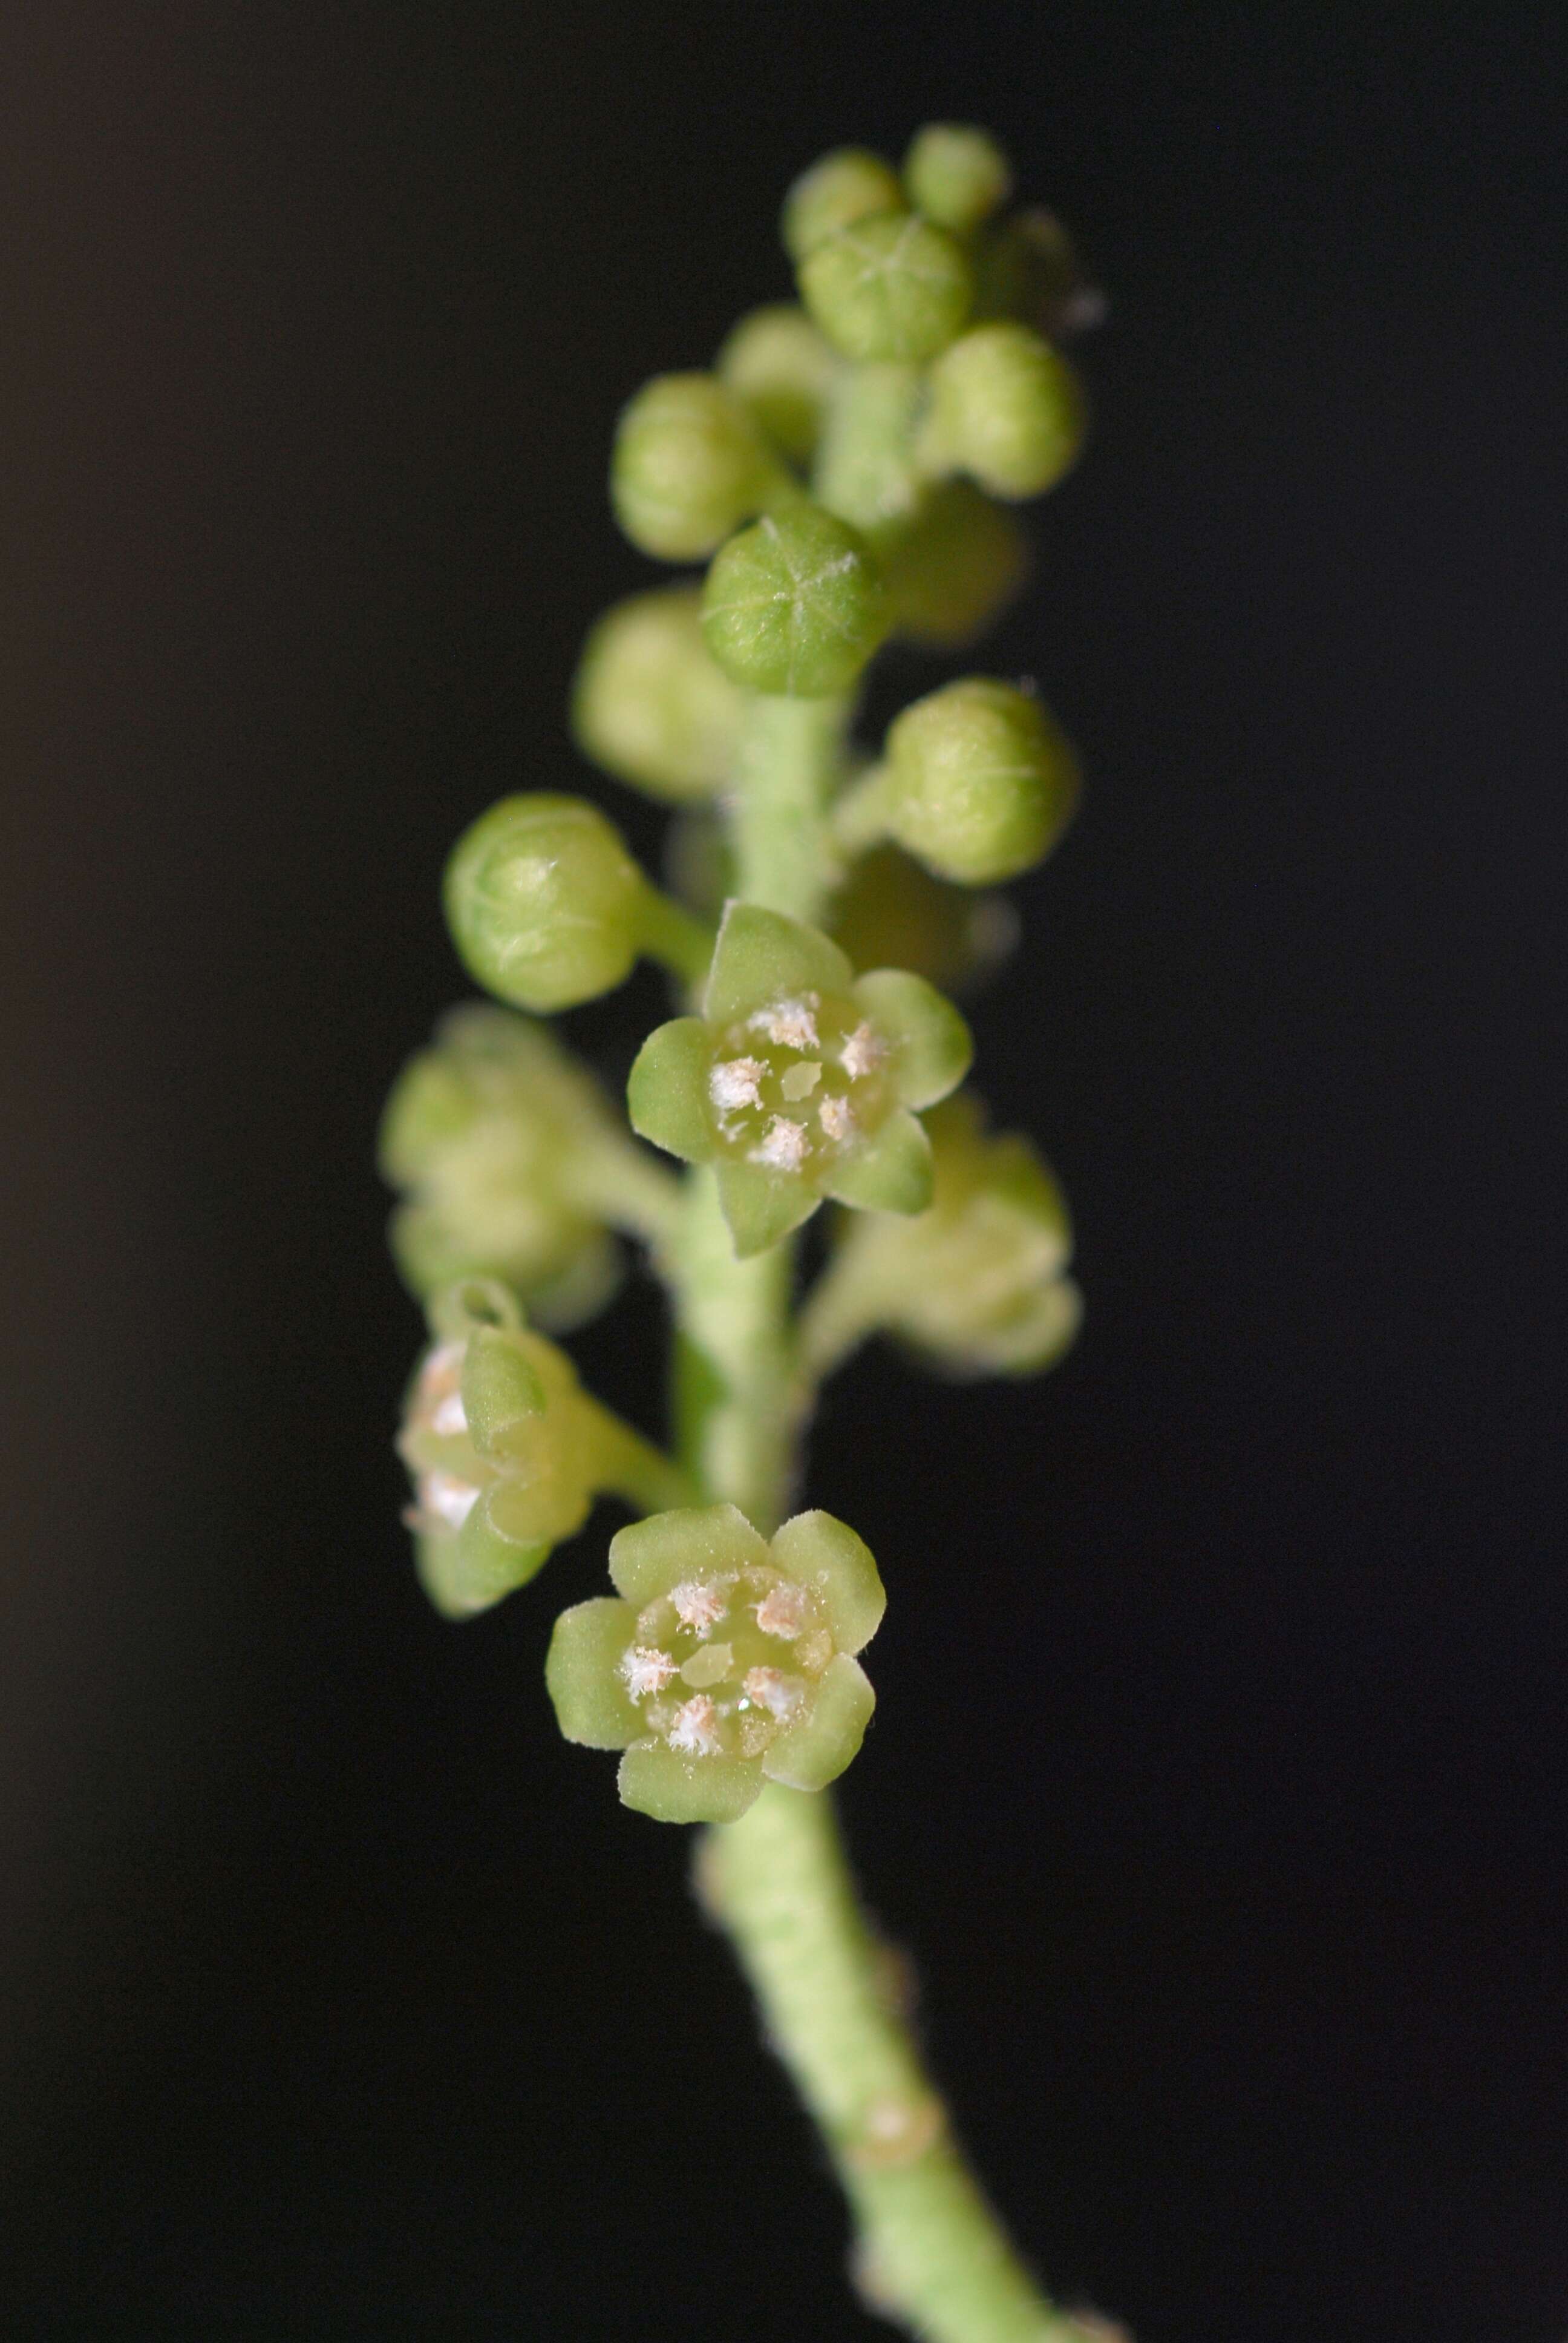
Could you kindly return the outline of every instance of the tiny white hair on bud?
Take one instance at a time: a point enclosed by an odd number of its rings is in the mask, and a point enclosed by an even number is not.
[[[437,1471],[424,1474],[417,1484],[420,1507],[427,1516],[432,1515],[454,1530],[460,1528],[481,1494],[478,1488],[446,1473]]]
[[[846,1039],[839,1054],[840,1063],[852,1079],[858,1080],[873,1071],[881,1062],[886,1053],[886,1045],[875,1032],[869,1022],[862,1022]]]
[[[757,1666],[749,1671],[743,1682],[743,1691],[748,1699],[766,1710],[777,1720],[783,1721],[794,1714],[800,1704],[803,1688],[789,1680],[777,1669],[767,1666]]]
[[[723,1113],[759,1104],[760,1083],[766,1070],[759,1061],[749,1057],[740,1057],[713,1066],[709,1077],[709,1094],[712,1103]]]
[[[808,1135],[805,1124],[775,1115],[770,1121],[766,1134],[759,1146],[751,1151],[750,1160],[768,1168],[796,1172],[802,1166],[807,1151]]]
[[[855,1116],[848,1102],[840,1098],[828,1096],[823,1099],[818,1110],[819,1122],[826,1135],[835,1142],[841,1142],[850,1135],[855,1127]]]
[[[756,1611],[757,1624],[763,1633],[786,1640],[792,1640],[800,1634],[807,1622],[807,1597],[803,1588],[783,1581],[771,1588],[758,1605]]]
[[[681,1753],[706,1755],[717,1755],[720,1748],[716,1704],[706,1694],[698,1694],[683,1704],[677,1711],[668,1734],[668,1746]]]
[[[721,1583],[686,1581],[672,1588],[669,1598],[681,1624],[702,1639],[707,1637],[727,1611],[728,1588]]]
[[[765,1032],[774,1043],[801,1051],[820,1047],[815,1011],[819,1003],[815,994],[782,1001],[754,1013],[749,1021],[752,1028]]]
[[[677,1665],[672,1656],[658,1647],[631,1646],[619,1662],[619,1670],[632,1701],[639,1701],[662,1691],[677,1674]]]

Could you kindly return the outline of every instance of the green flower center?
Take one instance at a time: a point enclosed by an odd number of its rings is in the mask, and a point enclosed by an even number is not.
[[[809,1178],[876,1131],[896,1102],[888,1076],[889,1048],[850,998],[811,991],[780,997],[717,1032],[707,1101],[714,1130],[726,1155],[772,1171]]]
[[[633,1640],[618,1663],[628,1694],[642,1713],[648,1735],[683,1755],[759,1758],[779,1734],[809,1715],[819,1680],[836,1654],[832,1637],[810,1591],[764,1564],[739,1572],[685,1581],[642,1609]]]

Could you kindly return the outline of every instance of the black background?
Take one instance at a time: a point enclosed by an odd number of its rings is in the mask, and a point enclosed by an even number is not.
[[[739,309],[786,289],[772,220],[793,170],[844,136],[892,147],[932,113],[989,121],[1079,229],[1114,307],[1085,357],[1098,412],[1091,457],[1040,515],[1040,580],[987,656],[1039,678],[1087,756],[1088,809],[1062,855],[1023,886],[1027,950],[976,1017],[986,1091],[1053,1154],[1076,1202],[1091,1316],[1078,1355],[1045,1385],[950,1393],[876,1356],[834,1392],[812,1488],[869,1536],[892,1587],[876,1730],[845,1796],[869,1894],[922,1960],[931,2044],[1003,2206],[1060,2291],[1122,2314],[1146,2343],[1359,2336],[1554,2343],[1568,2326],[1568,1828],[1560,1408],[1563,300],[1563,19],[1547,7],[536,6],[12,0],[0,32],[0,797],[7,1320],[0,1492],[0,2327],[15,2336],[869,2336],[840,2286],[841,2215],[719,1946],[689,1915],[685,1841],[617,1809],[608,1765],[558,1743],[537,1677],[550,1614],[598,1583],[604,1522],[532,1593],[459,1633],[426,1611],[407,1574],[387,1436],[417,1325],[384,1265],[370,1136],[386,1083],[460,984],[437,917],[437,867],[459,825],[506,788],[575,786],[562,697],[585,624],[647,573],[611,529],[601,483],[612,413],[648,372],[704,360]],[[606,1394],[646,1413],[660,1339],[646,1292],[579,1346]],[[612,1071],[659,1007],[643,979],[571,1025]],[[617,807],[648,849],[653,809]]]

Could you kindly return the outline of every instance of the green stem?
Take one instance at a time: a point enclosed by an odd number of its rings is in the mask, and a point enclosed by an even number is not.
[[[737,871],[737,894],[743,900],[814,924],[819,920],[839,874],[827,809],[845,768],[844,741],[851,704],[839,697],[809,699],[758,695],[750,702],[741,746],[735,794],[729,813]]]
[[[1014,2251],[950,2130],[946,2108],[924,2068],[891,1985],[895,1966],[872,1933],[857,1900],[830,1797],[769,1786],[741,1821],[706,1834],[699,1875],[703,1899],[729,1935],[760,2005],[769,2037],[788,2068],[828,2147],[857,2219],[856,2276],[868,2306],[937,2343],[1082,2343],[1085,2330],[1047,2301]]]
[[[650,883],[642,890],[637,908],[638,940],[642,950],[687,983],[696,985],[704,977],[711,959],[714,938],[712,928]]]

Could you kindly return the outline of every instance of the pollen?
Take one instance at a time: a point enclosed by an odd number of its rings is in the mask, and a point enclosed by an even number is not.
[[[792,1640],[800,1634],[806,1624],[807,1598],[804,1589],[788,1583],[780,1583],[770,1589],[756,1608],[757,1624],[763,1633],[786,1640]]]
[[[755,1013],[749,1021],[753,1027],[764,1032],[776,1044],[801,1051],[812,1050],[820,1046],[815,1011],[818,1005],[816,995],[801,999],[783,1001]]]
[[[885,1045],[868,1022],[862,1022],[846,1039],[839,1052],[839,1061],[851,1079],[859,1079],[874,1071],[881,1062],[886,1053]]]
[[[801,1169],[807,1152],[808,1135],[805,1124],[779,1116],[774,1116],[761,1144],[752,1151],[750,1160],[771,1169],[792,1172]]]
[[[827,1138],[839,1143],[849,1138],[855,1127],[855,1118],[852,1110],[845,1100],[829,1095],[822,1100],[818,1111],[819,1123]]]
[[[788,1680],[777,1668],[759,1666],[750,1669],[744,1679],[743,1689],[747,1698],[781,1722],[792,1715],[800,1704],[802,1688]]]
[[[623,1655],[618,1668],[632,1700],[638,1701],[662,1691],[673,1679],[677,1673],[676,1663],[670,1654],[657,1647],[633,1646]]]
[[[720,1747],[716,1704],[706,1694],[699,1694],[684,1703],[677,1712],[668,1732],[668,1744],[671,1748],[687,1754],[711,1755],[718,1755]]]
[[[681,1624],[702,1639],[706,1638],[726,1613],[728,1590],[721,1584],[709,1582],[688,1581],[671,1590],[670,1600]]]
[[[454,1530],[461,1527],[480,1495],[478,1488],[446,1473],[437,1471],[425,1474],[418,1483],[418,1494],[421,1510],[427,1516],[433,1516]]]
[[[723,1113],[758,1105],[759,1101],[759,1086],[766,1070],[759,1061],[749,1057],[742,1057],[714,1065],[709,1075],[709,1095],[713,1104]]]

